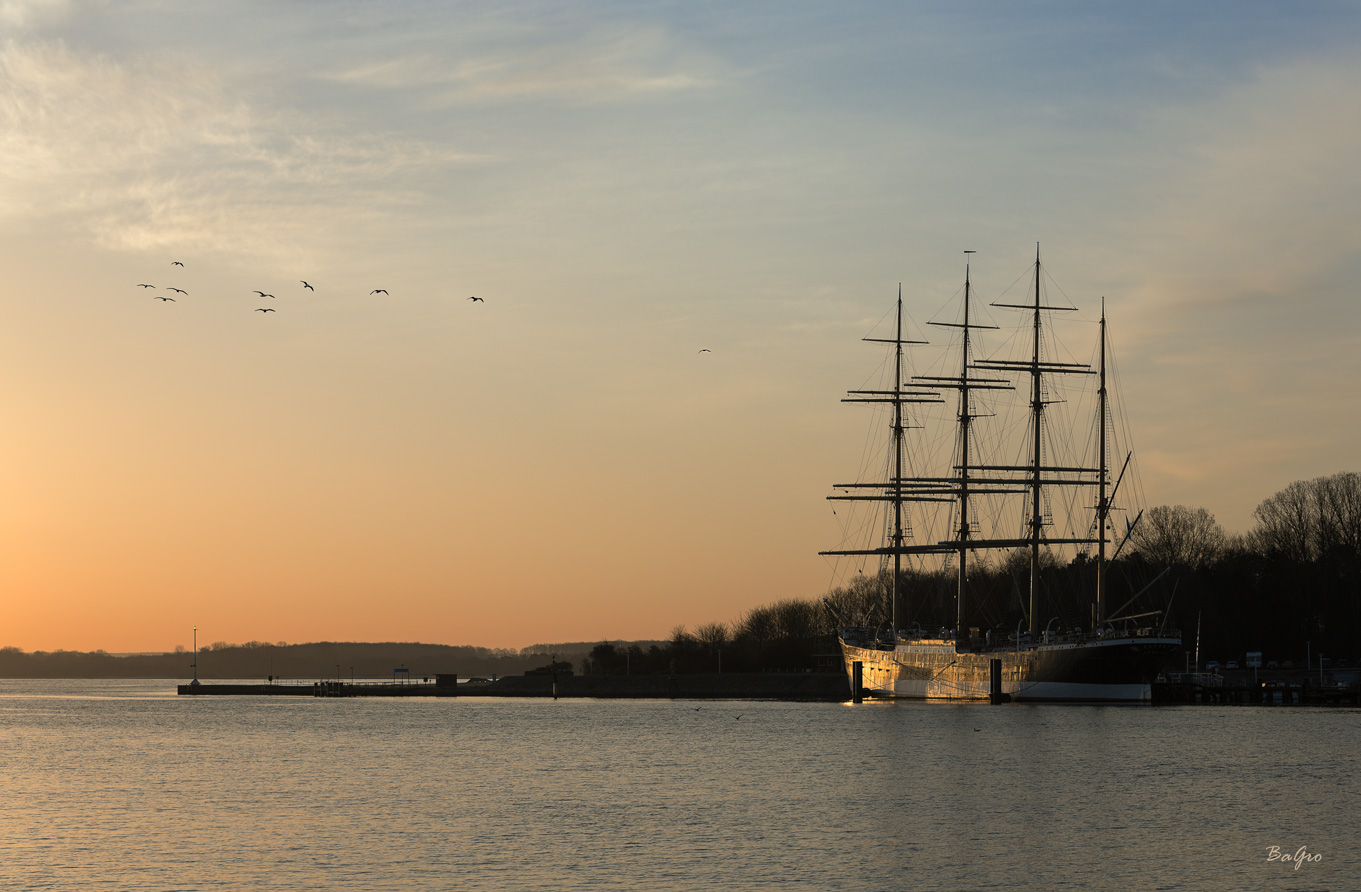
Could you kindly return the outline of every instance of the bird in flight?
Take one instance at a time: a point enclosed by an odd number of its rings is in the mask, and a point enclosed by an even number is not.
[[[176,266],[183,267],[184,265],[182,262],[174,261],[171,263]]]
[[[486,302],[482,298],[471,296],[467,300],[478,302]]]
[[[382,293],[386,295],[388,294],[388,291],[384,289],[376,289],[370,292],[371,296],[373,294]]]
[[[275,312],[274,308],[260,308],[255,310],[258,312],[266,313],[269,312]]]
[[[156,286],[149,284],[138,283],[138,287],[149,288],[155,288]]]
[[[709,353],[713,352],[711,350],[707,348],[703,348],[698,351],[698,353]]]
[[[153,299],[164,301],[175,302],[175,299],[161,296],[154,296]]]
[[[307,290],[316,290],[309,283],[304,280],[300,280],[301,282]]]
[[[270,294],[266,294],[266,293],[262,291],[257,290],[253,292],[262,297],[269,297],[273,298],[274,296]]]
[[[174,291],[183,294],[187,294],[187,292],[182,289],[170,287],[166,290]]]

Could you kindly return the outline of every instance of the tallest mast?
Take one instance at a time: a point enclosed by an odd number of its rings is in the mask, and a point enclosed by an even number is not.
[[[1040,364],[1041,320],[1041,291],[1039,247],[1037,243],[1034,284],[1035,294],[1033,324],[1033,347],[1030,373],[1032,378],[1032,422],[1033,430],[1031,478],[1030,560],[1030,632],[1037,631],[1040,553],[1043,522],[1041,484],[1043,407]]]
[[[1097,541],[1098,560],[1097,565],[1095,613],[1093,624],[1093,632],[1104,619],[1105,574],[1106,566],[1106,532],[1110,506],[1107,492],[1108,460],[1107,432],[1108,402],[1106,375],[1106,320],[1103,296],[1100,322],[1099,377],[1099,403]]]
[[[1038,243],[1034,264],[1034,299],[1028,303],[993,302],[992,306],[1023,310],[1030,314],[1032,334],[1031,356],[1025,360],[978,360],[975,365],[983,368],[1012,371],[1029,376],[1031,393],[1030,456],[1026,465],[983,466],[983,470],[1023,474],[1015,483],[1022,485],[1030,497],[1025,538],[1010,542],[996,541],[989,544],[995,547],[1026,547],[1030,554],[1029,628],[1032,634],[1041,628],[1039,609],[1041,543],[1047,541],[1050,545],[1088,543],[1090,538],[1045,538],[1044,486],[1089,486],[1094,469],[1046,464],[1044,458],[1044,417],[1046,404],[1043,383],[1044,374],[1091,374],[1090,365],[1046,360],[1042,357],[1043,319],[1042,311],[1074,310],[1071,306],[1049,306],[1043,302],[1040,257]]]
[[[902,387],[903,375],[902,300],[900,283],[898,292],[896,320],[895,350],[893,444],[893,502],[894,522],[893,545],[893,575],[891,585],[891,603],[892,627],[895,640],[899,626],[898,613],[898,591],[904,535],[902,517],[903,508],[902,479],[903,434]]]
[[[965,602],[967,571],[968,539],[970,532],[969,501],[969,467],[970,423],[971,419],[969,389],[970,338],[969,333],[970,317],[970,267],[966,259],[966,277],[964,293],[961,370],[959,382],[960,430],[959,512],[957,602],[956,640],[964,636],[965,624]],[[966,251],[967,258],[974,251]]]

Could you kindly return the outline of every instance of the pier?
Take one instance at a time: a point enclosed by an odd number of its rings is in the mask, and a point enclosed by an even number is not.
[[[502,677],[493,681],[458,681],[456,676],[436,675],[433,681],[392,682],[362,681],[279,682],[250,684],[205,682],[179,685],[176,692],[183,696],[306,696],[332,698],[355,697],[525,697],[672,699],[762,699],[800,701],[840,702],[851,698],[845,673],[771,673],[749,674],[631,675],[627,676],[544,674]]]

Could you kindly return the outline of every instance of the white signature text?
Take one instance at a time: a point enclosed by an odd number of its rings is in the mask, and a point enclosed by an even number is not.
[[[1267,861],[1293,862],[1295,871],[1299,869],[1302,864],[1308,862],[1320,862],[1323,857],[1321,853],[1307,853],[1307,846],[1301,846],[1295,853],[1282,852],[1279,846],[1268,846],[1267,851]]]

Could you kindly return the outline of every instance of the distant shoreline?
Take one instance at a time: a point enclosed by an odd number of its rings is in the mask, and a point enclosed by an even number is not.
[[[310,681],[325,678],[390,678],[399,673],[417,677],[456,672],[466,676],[517,675],[557,660],[577,663],[589,654],[590,644],[539,645],[517,651],[462,645],[446,645],[409,642],[318,642],[298,644],[270,644],[254,642],[243,645],[218,645],[193,651],[118,655],[105,652],[55,651],[26,652],[12,647],[0,648],[0,678],[127,678],[187,680],[196,676],[238,679],[286,678]]]

